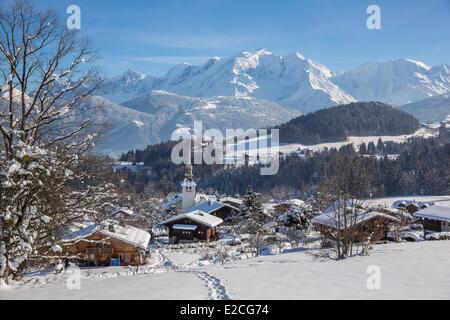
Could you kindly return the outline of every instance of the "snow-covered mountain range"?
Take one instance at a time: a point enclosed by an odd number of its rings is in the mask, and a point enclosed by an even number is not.
[[[301,113],[313,112],[324,108],[356,101],[379,101],[399,106],[450,93],[450,66],[444,65],[431,67],[424,63],[410,59],[403,59],[385,62],[371,62],[349,71],[337,74],[325,66],[305,57],[298,52],[282,56],[274,54],[265,49],[251,50],[229,57],[214,57],[201,66],[194,66],[186,63],[175,66],[164,76],[156,77],[129,70],[119,77],[104,79],[104,85],[97,97],[90,102],[101,103],[103,107],[102,119],[114,123],[111,133],[106,133],[106,147],[100,150],[111,152],[125,151],[123,147],[131,148],[140,147],[169,138],[172,131],[182,127],[192,127],[193,120],[203,120],[205,127],[214,127],[223,130],[227,128],[240,128],[273,126],[289,120]],[[109,112],[112,118],[107,120]],[[122,139],[125,145],[120,147]],[[105,110],[111,105],[110,111]],[[124,116],[117,116],[123,112]]]
[[[355,69],[337,76],[331,80],[349,94],[361,101],[378,101],[388,103],[395,106],[411,103],[434,96],[444,94],[450,92],[450,66],[446,65],[431,67],[422,62],[409,59],[398,60],[380,63],[374,62],[368,63]]]

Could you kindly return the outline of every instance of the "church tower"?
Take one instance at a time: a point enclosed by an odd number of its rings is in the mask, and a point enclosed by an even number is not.
[[[186,167],[186,171],[185,178],[181,185],[182,189],[182,210],[184,211],[195,206],[196,202],[195,200],[196,196],[196,184],[193,179],[192,165],[188,164]]]

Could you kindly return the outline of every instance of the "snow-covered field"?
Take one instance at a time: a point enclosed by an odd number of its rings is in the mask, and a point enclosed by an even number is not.
[[[27,284],[0,291],[0,299],[186,299],[190,300],[209,299],[404,299],[450,299],[450,241],[426,241],[414,243],[394,243],[377,245],[370,256],[359,256],[340,261],[318,258],[306,251],[282,254],[232,262],[223,265],[198,266],[186,268],[184,265],[195,260],[195,255],[182,253],[163,253],[155,264],[149,267],[143,267],[137,275],[127,272],[108,272],[109,268],[105,268],[95,276],[87,276],[84,269],[80,290],[69,290],[66,285],[66,275],[58,276],[52,274],[38,280],[34,278],[25,278]],[[369,266],[379,266],[381,274],[381,289],[369,290],[366,281],[371,275],[367,273]]]

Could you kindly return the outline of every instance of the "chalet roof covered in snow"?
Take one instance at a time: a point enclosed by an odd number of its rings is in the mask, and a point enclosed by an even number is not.
[[[369,212],[364,211],[351,213],[347,214],[347,219],[344,219],[344,212],[335,212],[329,211],[315,217],[311,220],[313,224],[317,224],[329,227],[342,229],[373,219],[377,217],[382,217],[388,220],[394,221],[397,219],[387,214],[385,214],[377,211]]]
[[[220,198],[220,202],[225,203],[223,202],[228,202],[238,205],[236,206],[240,206],[242,204],[242,200],[240,199],[239,199],[232,197],[227,197],[229,196]]]
[[[170,196],[164,203],[163,205],[162,205],[164,209],[169,209],[173,206],[174,206],[178,203],[182,201],[182,197],[181,194],[177,194]]]
[[[85,238],[90,236],[98,232],[108,237],[118,240],[122,241],[145,250],[147,247],[151,237],[149,233],[143,230],[128,225],[122,226],[117,221],[108,220],[101,224],[91,224],[86,227],[74,232],[70,234],[64,238],[64,242],[76,242],[81,241]]]
[[[397,200],[391,205],[395,208],[404,208],[408,206],[413,205],[417,207],[417,208],[428,207],[429,207],[435,204],[432,202],[427,202],[411,200]]]
[[[450,222],[450,207],[447,207],[438,205],[434,205],[414,213],[414,217],[424,218],[426,219],[444,221]]]
[[[280,203],[277,205],[291,205],[298,206],[300,207],[305,205],[305,202],[299,199],[289,199],[291,200],[287,200]]]
[[[223,223],[223,220],[219,218],[199,210],[195,211],[193,211],[179,215],[178,215],[167,220],[159,224],[162,225],[166,225],[172,222],[173,222],[184,219],[189,219],[196,222],[209,227],[215,227]]]
[[[193,208],[188,211],[202,211],[208,214],[210,214],[224,207],[228,207],[232,209],[238,209],[233,206],[228,204],[215,201],[213,202],[204,202],[199,204]]]
[[[204,202],[200,204],[189,210],[190,211],[201,211],[206,213],[209,214],[226,206],[228,206],[228,205],[223,203],[217,202]]]

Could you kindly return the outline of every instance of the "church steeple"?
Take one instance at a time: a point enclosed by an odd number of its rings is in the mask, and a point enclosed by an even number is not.
[[[195,206],[196,202],[195,200],[196,196],[196,184],[193,179],[193,169],[192,165],[188,164],[187,166],[186,164],[186,169],[185,178],[181,185],[182,189],[182,207],[183,211],[185,211]]]

